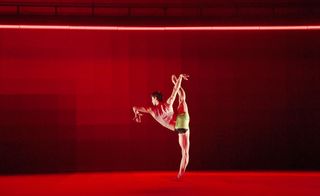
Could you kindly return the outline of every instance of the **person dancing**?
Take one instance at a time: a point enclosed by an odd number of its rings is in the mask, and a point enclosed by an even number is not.
[[[161,92],[157,91],[151,93],[151,98],[152,106],[146,107],[141,107],[133,106],[134,118],[135,122],[141,123],[141,118],[144,113],[149,114],[158,122],[163,126],[174,132],[178,133],[178,141],[181,148],[181,158],[179,171],[177,177],[179,179],[182,177],[186,170],[189,160],[190,138],[190,130],[189,126],[190,118],[186,101],[186,94],[184,90],[181,86],[182,80],[188,80],[188,75],[184,74],[180,74],[178,78],[174,75],[171,76],[171,79],[174,85],[171,95],[166,101],[163,101],[163,96]],[[173,104],[177,96],[178,94],[178,107],[175,113],[173,109]]]

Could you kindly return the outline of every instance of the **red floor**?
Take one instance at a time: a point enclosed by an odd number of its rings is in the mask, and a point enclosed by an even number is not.
[[[41,196],[60,195],[74,195],[78,196],[85,195],[149,195],[208,195],[213,196],[228,195],[237,196],[241,195],[250,196],[254,195],[261,196],[269,195],[272,196],[278,195],[285,196],[320,196],[320,172],[189,172],[182,181],[177,181],[175,178],[176,173],[172,172],[130,172],[128,173],[85,173],[67,174],[45,175],[29,175],[7,176],[0,176],[0,196],[15,195]]]

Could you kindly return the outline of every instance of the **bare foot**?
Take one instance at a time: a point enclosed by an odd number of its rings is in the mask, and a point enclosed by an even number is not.
[[[183,176],[185,172],[179,172],[177,176],[177,178],[178,180],[182,179]]]

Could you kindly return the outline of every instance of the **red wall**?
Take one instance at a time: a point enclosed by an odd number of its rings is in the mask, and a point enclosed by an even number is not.
[[[186,32],[152,31],[80,31],[48,30],[0,30],[0,154],[1,158],[0,169],[1,173],[22,172],[59,172],[64,171],[178,169],[180,156],[177,135],[162,127],[149,116],[144,116],[141,124],[136,124],[132,121],[133,115],[131,109],[132,105],[145,105],[150,103],[149,93],[155,90],[162,90],[167,97],[173,88],[170,82],[170,74],[186,73],[190,74],[190,80],[183,83],[183,87],[186,89],[191,118],[191,154],[190,169],[319,169],[319,139],[320,80],[319,31],[192,31]]]

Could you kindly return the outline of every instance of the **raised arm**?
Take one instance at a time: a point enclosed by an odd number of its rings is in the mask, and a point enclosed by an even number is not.
[[[182,79],[188,80],[188,78],[189,76],[185,74],[180,74],[179,77],[176,82],[173,89],[171,96],[167,99],[167,103],[169,104],[173,104],[174,101],[179,90],[181,86]]]

